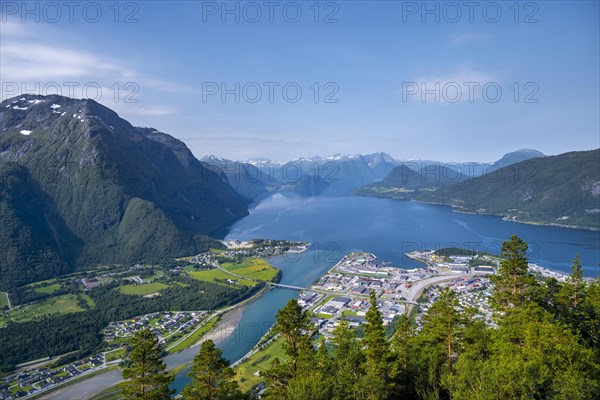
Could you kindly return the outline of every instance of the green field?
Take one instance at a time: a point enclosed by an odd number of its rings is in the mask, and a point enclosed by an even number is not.
[[[105,357],[106,361],[107,362],[108,362],[120,359],[124,359],[126,355],[126,350],[125,348],[121,348],[106,353]]]
[[[2,292],[0,292],[0,309],[4,308],[5,306],[7,307],[9,303],[8,302],[8,293]]]
[[[213,270],[208,270],[190,271],[189,274],[192,278],[203,281],[214,283],[215,278],[220,280],[224,280],[231,279],[237,281],[239,285],[252,286],[256,283],[251,281],[240,279],[228,273],[218,269],[211,269]]]
[[[156,293],[161,290],[169,287],[169,285],[158,282],[153,283],[141,284],[136,284],[126,285],[119,287],[121,293],[129,295],[138,295],[142,296],[151,294]]]
[[[44,293],[51,294],[55,292],[61,288],[61,284],[59,283],[56,283],[45,286],[37,287],[36,286],[33,290],[38,293]]]
[[[95,302],[94,301],[89,295],[85,294],[79,294],[79,297],[83,299],[91,309],[93,307],[95,306]]]
[[[271,281],[277,275],[278,270],[270,265],[266,261],[259,259],[246,259],[240,263],[224,263],[220,266],[227,271],[232,273],[230,274],[220,269],[200,270],[194,270],[192,266],[188,266],[186,270],[191,277],[198,280],[209,282],[215,282],[215,278],[222,281],[229,279],[234,280],[240,285],[251,286],[255,285],[257,281]],[[234,275],[238,275],[248,279],[241,279]]]
[[[52,278],[47,280],[35,282],[26,285],[23,287],[35,287],[42,286],[54,283],[58,280],[56,278]]]
[[[79,296],[76,294],[68,294],[50,298],[40,303],[35,303],[14,309],[5,313],[4,316],[6,320],[12,320],[15,322],[23,322],[52,315],[65,314],[83,311],[83,309],[78,304],[78,300]],[[81,295],[81,298],[85,300],[88,304],[93,305],[93,300],[86,295]]]
[[[271,281],[277,274],[277,270],[262,259],[248,259],[239,264],[229,263],[225,263],[221,266],[226,270],[245,277],[256,280]]]
[[[281,362],[288,359],[287,358],[282,347],[283,342],[283,338],[278,338],[266,348],[257,352],[244,362],[240,364],[235,368],[236,376],[242,390],[246,391],[256,384],[260,383],[263,379],[257,374],[261,371],[264,371],[269,369],[273,360],[278,357]]]

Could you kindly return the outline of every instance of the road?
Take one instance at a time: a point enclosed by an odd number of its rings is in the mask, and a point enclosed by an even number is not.
[[[439,275],[419,281],[413,284],[409,289],[406,297],[407,301],[416,302],[424,289],[430,286],[444,282],[454,280],[458,278],[473,277],[469,274],[452,274],[450,275]],[[407,315],[411,312],[413,307],[413,303],[407,307]]]
[[[236,277],[242,280],[245,280],[255,282],[259,282],[252,279],[236,274],[221,267],[218,261],[215,261],[213,264],[215,267],[228,274]]]
[[[40,399],[49,400],[75,400],[88,399],[107,388],[117,384],[122,381],[122,377],[120,369],[111,369],[97,374],[91,377],[82,380],[70,385],[60,388],[40,397]]]

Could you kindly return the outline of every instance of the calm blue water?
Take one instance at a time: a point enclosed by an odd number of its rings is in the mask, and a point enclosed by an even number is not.
[[[530,244],[529,261],[558,271],[569,272],[573,257],[578,253],[583,264],[586,276],[598,276],[600,257],[600,232],[522,224],[504,221],[497,217],[455,213],[448,207],[365,197],[300,197],[296,195],[278,193],[262,201],[251,210],[249,216],[237,222],[231,227],[227,238],[246,240],[254,238],[267,238],[308,241],[313,243],[311,250],[300,254],[292,254],[270,260],[274,265],[283,270],[282,283],[300,286],[310,285],[349,251],[361,250],[375,253],[380,259],[399,267],[414,267],[420,265],[404,256],[405,252],[421,249],[434,249],[451,246],[469,248],[499,255],[502,242],[515,233]],[[233,334],[217,345],[223,350],[223,355],[231,361],[237,360],[250,350],[266,330],[274,323],[276,311],[298,293],[290,290],[275,289],[242,308],[241,321]],[[179,390],[188,384],[187,369],[177,377],[173,386]],[[189,352],[180,353],[176,361],[191,360],[198,347]]]

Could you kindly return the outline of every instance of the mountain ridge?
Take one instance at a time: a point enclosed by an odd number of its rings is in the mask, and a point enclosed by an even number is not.
[[[451,206],[457,211],[496,215],[510,221],[538,224],[545,224],[596,230],[600,229],[600,149],[587,151],[569,152],[554,156],[535,157],[499,168],[481,176],[464,179],[460,182],[440,184],[434,187],[410,186],[407,181],[389,180],[358,188],[355,193],[363,195],[447,205]],[[417,172],[411,171],[409,177],[418,176]],[[529,156],[537,154],[529,152]]]
[[[151,128],[136,128],[109,109],[92,100],[79,100],[58,96],[26,95],[0,102],[0,166],[3,170],[1,185],[11,181],[19,182],[18,174],[25,173],[9,163],[15,163],[26,169],[29,182],[20,183],[21,190],[26,190],[44,205],[50,199],[56,206],[56,213],[77,240],[67,239],[59,231],[58,238],[69,242],[74,249],[72,257],[57,248],[58,263],[64,263],[66,270],[82,269],[99,263],[134,262],[193,254],[208,246],[218,245],[209,235],[247,214],[249,201],[232,189],[225,176],[218,175],[206,168],[181,141]],[[46,277],[36,273],[18,273],[19,269],[39,272],[41,265],[16,265],[16,254],[27,253],[22,248],[11,256],[9,265],[2,268],[3,286],[10,285],[3,275],[21,276],[20,284]],[[20,216],[19,204],[12,201],[7,192],[2,197],[2,217],[12,216],[13,230],[26,231],[31,222],[14,216]],[[8,261],[8,248],[15,245],[6,236],[0,248],[0,259]],[[42,230],[45,236],[51,235],[51,230]]]

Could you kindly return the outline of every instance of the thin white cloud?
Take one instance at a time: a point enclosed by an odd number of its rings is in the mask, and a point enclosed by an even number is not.
[[[3,45],[0,51],[1,59],[0,63],[5,81],[23,82],[43,80],[49,82],[59,79],[64,80],[73,80],[111,76],[130,79],[136,76],[136,73],[128,69],[103,61],[94,55],[73,50],[60,46],[28,44],[18,42],[14,44]]]
[[[141,116],[163,116],[174,115],[180,113],[176,107],[166,106],[141,106],[139,107],[134,105],[118,106],[119,105],[111,107],[116,111],[123,114]]]
[[[403,102],[416,102],[430,104],[450,104],[457,103],[474,102],[481,98],[483,88],[491,84],[493,85],[498,83],[498,77],[492,74],[477,69],[467,65],[460,65],[445,73],[438,73],[425,76],[420,76],[411,81],[404,81],[400,90]]]
[[[152,91],[160,93],[186,92],[188,89],[180,85],[151,77],[114,59],[111,55],[98,54],[89,49],[71,43],[66,35],[55,26],[40,24],[22,24],[6,21],[2,26],[2,34],[0,44],[0,68],[2,72],[0,94],[2,100],[25,93],[50,94],[59,94],[76,98],[92,98],[107,106],[116,110],[126,118],[133,115],[162,116],[177,114],[178,110],[175,107],[151,103]]]

